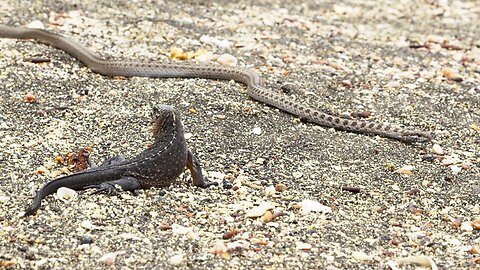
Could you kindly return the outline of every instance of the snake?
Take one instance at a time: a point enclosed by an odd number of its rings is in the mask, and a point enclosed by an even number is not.
[[[42,29],[0,25],[0,38],[29,39],[60,49],[71,55],[94,72],[107,76],[170,78],[198,78],[220,80],[233,80],[246,86],[248,95],[255,100],[296,116],[303,120],[334,129],[363,134],[376,135],[408,143],[417,142],[424,142],[432,140],[432,136],[429,132],[410,129],[387,123],[370,121],[365,119],[355,119],[338,116],[323,112],[296,100],[283,93],[271,90],[263,86],[261,78],[257,72],[247,68],[228,66],[217,64],[209,64],[189,62],[169,62],[165,63],[125,60],[104,59],[97,54],[76,41],[59,34]]]

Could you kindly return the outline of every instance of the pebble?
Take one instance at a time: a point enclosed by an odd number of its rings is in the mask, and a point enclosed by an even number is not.
[[[211,37],[207,35],[203,35],[199,38],[201,42],[216,46],[221,48],[226,49],[231,47],[231,42],[225,39],[221,40],[214,37]]]
[[[413,256],[397,259],[397,262],[400,266],[406,264],[416,264],[425,267],[429,267],[433,270],[437,270],[438,268],[435,263],[430,257],[421,255],[417,255],[419,256]]]
[[[222,187],[225,189],[231,189],[233,186],[232,182],[229,181],[225,179],[222,181]]]
[[[296,249],[299,250],[307,251],[312,249],[312,245],[308,243],[300,242],[296,242]]]
[[[237,64],[237,60],[233,55],[227,54],[222,54],[217,58],[217,62],[221,64],[221,65],[228,66],[236,66]]]
[[[80,240],[81,244],[92,244],[94,241],[92,237],[87,235],[84,235],[80,237]]]
[[[212,248],[211,248],[209,252],[213,254],[220,255],[227,252],[227,247],[224,242],[219,240],[220,241],[215,242],[215,243]]]
[[[271,211],[267,211],[261,216],[260,220],[262,223],[266,223],[272,220],[273,216],[273,213]]]
[[[301,211],[305,214],[312,212],[330,213],[332,212],[331,208],[322,204],[317,201],[306,199],[300,203],[301,207]]]
[[[442,72],[443,76],[448,79],[454,81],[459,82],[463,81],[463,77],[456,71],[449,69],[443,69]]]
[[[411,175],[413,174],[412,169],[413,171],[414,167],[410,165],[406,165],[394,171],[397,173],[403,175],[407,175],[405,176]]]
[[[443,149],[442,148],[439,144],[434,144],[432,147],[432,153],[439,155],[443,155],[445,154]]]
[[[174,256],[170,257],[168,261],[170,265],[177,266],[181,265],[183,263],[184,259],[184,255],[180,253],[181,254],[172,255]]]
[[[104,255],[96,261],[104,263],[106,265],[110,266],[115,264],[115,261],[117,253],[113,252],[114,253],[108,253]]]
[[[262,216],[265,212],[274,208],[274,205],[271,203],[267,202],[263,202],[259,205],[255,207],[254,207],[247,211],[245,216],[249,218],[254,218]]]
[[[227,239],[229,239],[240,233],[240,230],[238,229],[235,229],[231,230],[223,234],[222,238],[226,240]]]
[[[342,80],[341,83],[344,87],[349,88],[351,88],[353,86],[350,80]]]
[[[264,192],[265,196],[270,196],[275,195],[276,191],[275,187],[273,186],[269,186],[265,188]]]
[[[9,201],[10,199],[10,197],[9,196],[1,195],[0,196],[0,203],[5,203]]]
[[[286,190],[287,188],[288,187],[284,184],[281,183],[277,184],[275,186],[275,191],[280,192],[282,192]]]
[[[64,187],[60,187],[56,192],[57,198],[63,201],[64,201],[77,198],[78,195],[76,191],[72,189]]]
[[[373,257],[361,251],[353,251],[351,256],[357,260],[362,261],[370,261],[374,258]]]
[[[30,93],[27,93],[24,97],[24,102],[27,103],[36,103],[37,101],[37,99],[35,95]]]
[[[473,229],[472,222],[468,221],[466,222],[462,222],[460,228],[463,231],[473,231]]]
[[[26,27],[31,28],[41,29],[45,29],[43,22],[42,22],[38,20],[35,20],[31,22],[26,25]]]
[[[92,230],[96,228],[96,226],[94,226],[89,220],[85,220],[81,222],[80,226],[85,229],[90,230]]]
[[[252,133],[256,135],[261,135],[262,133],[262,129],[260,127],[256,127],[252,129]]]

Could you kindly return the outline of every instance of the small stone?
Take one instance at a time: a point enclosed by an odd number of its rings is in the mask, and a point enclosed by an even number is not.
[[[38,20],[35,20],[26,25],[27,28],[45,29],[43,28],[45,28],[43,23],[42,22]]]
[[[185,139],[188,140],[193,137],[193,134],[189,132],[186,132],[184,135]]]
[[[476,124],[471,124],[469,127],[473,130],[479,132],[480,132],[480,126]]]
[[[299,250],[307,251],[312,249],[312,245],[307,243],[299,242],[297,242],[296,245],[296,249]]]
[[[266,223],[272,220],[273,214],[271,211],[266,211],[262,216],[260,219],[260,220],[262,223]]]
[[[476,229],[476,230],[480,230],[480,218],[478,218],[472,221],[472,227]]]
[[[361,251],[353,251],[351,256],[357,260],[362,261],[369,261],[373,259],[373,257]]]
[[[172,231],[174,234],[185,235],[191,230],[190,228],[177,224],[172,224]]]
[[[221,64],[221,65],[228,66],[236,66],[237,64],[237,60],[233,55],[227,54],[222,54],[217,58],[217,62]]]
[[[450,167],[450,168],[453,174],[457,174],[462,171],[462,167],[461,166],[453,165],[451,166]]]
[[[184,255],[182,254],[178,254],[173,256],[168,260],[169,264],[170,264],[174,266],[178,266],[181,265],[184,260]]]
[[[251,209],[246,212],[246,217],[250,218],[254,218],[262,216],[265,212],[274,208],[274,205],[271,203],[266,202],[262,202],[261,204]]]
[[[431,258],[427,256],[420,255],[418,256],[414,256],[403,258],[398,259],[397,262],[400,266],[406,264],[411,264],[413,263],[422,266],[426,267],[430,267],[433,270],[439,269],[438,268],[435,263]]]
[[[37,101],[36,96],[30,93],[27,93],[24,97],[24,102],[27,103],[35,103]]]
[[[250,245],[250,243],[244,240],[240,240],[236,241],[227,243],[227,250],[230,252],[240,252],[247,249]]]
[[[384,86],[386,88],[397,88],[401,86],[400,82],[396,80],[392,81],[391,81]]]
[[[264,192],[265,196],[271,196],[275,195],[275,193],[276,191],[274,186],[269,186],[267,187],[266,187]]]
[[[480,254],[480,247],[477,245],[473,245],[468,252],[471,254]]]
[[[44,174],[48,172],[48,169],[43,166],[41,166],[35,170],[35,174]]]
[[[256,135],[261,135],[262,133],[262,129],[260,127],[256,127],[252,129],[252,133]]]
[[[350,80],[343,80],[342,79],[341,84],[347,88],[351,88],[353,86]]]
[[[258,164],[263,165],[265,163],[265,159],[264,158],[260,158],[260,157],[256,159],[255,163]]]
[[[231,189],[233,186],[232,182],[229,181],[225,179],[222,181],[222,187],[225,189]]]
[[[84,220],[86,221],[81,222],[80,226],[85,229],[90,230],[92,230],[96,228],[89,220]]]
[[[304,175],[300,172],[296,171],[297,172],[293,172],[292,175],[295,179],[298,179],[302,177]]]
[[[81,236],[80,239],[81,244],[92,244],[94,241],[92,237],[87,235],[83,235],[85,236]]]
[[[471,222],[467,221],[468,222],[462,222],[462,225],[461,223],[460,229],[464,231],[473,231],[473,227]]]
[[[396,170],[395,172],[403,175],[411,175],[413,174],[412,171],[414,167],[410,165],[406,165],[402,167],[401,168]]]
[[[57,191],[56,194],[58,198],[59,199],[63,201],[69,200],[71,199],[75,199],[78,195],[76,191],[72,189],[64,187],[60,187]]]
[[[332,211],[330,207],[324,205],[316,201],[305,199],[300,203],[302,212],[305,214],[312,212],[316,212],[329,213]]]
[[[199,38],[201,42],[216,46],[222,48],[228,48],[231,46],[231,42],[227,40],[221,40],[214,37],[211,37],[207,35],[203,35]]]
[[[108,253],[106,254],[97,260],[99,262],[103,262],[105,264],[110,266],[114,264],[115,263],[116,253]]]
[[[279,183],[280,184],[275,185],[275,191],[280,192],[282,192],[286,190],[287,188],[287,186],[283,184]]]
[[[450,69],[445,69],[443,70],[442,71],[442,75],[446,78],[453,81],[459,82],[463,81],[463,77],[458,73],[457,72]]]
[[[5,203],[9,201],[10,197],[4,195],[0,195],[0,203]]]
[[[227,247],[223,241],[217,241],[214,245],[210,250],[209,252],[213,254],[220,255],[227,252]]]
[[[194,53],[194,59],[199,62],[206,63],[211,61],[215,58],[214,57],[213,53],[208,51],[202,50],[198,50],[198,51]]]
[[[445,154],[443,149],[442,148],[439,144],[434,144],[432,147],[432,152],[435,154],[439,155],[443,155]]]
[[[183,49],[175,47],[171,47],[170,50],[170,59],[184,60],[188,60],[189,58],[188,54],[187,53],[183,51]]]

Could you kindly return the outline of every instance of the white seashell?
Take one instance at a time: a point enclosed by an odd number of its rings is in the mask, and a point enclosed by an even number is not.
[[[353,251],[352,253],[352,257],[356,259],[356,260],[363,261],[369,261],[373,259],[372,256],[366,254],[366,253],[359,251]]]
[[[195,55],[195,60],[199,61],[200,62],[205,63],[210,61],[214,59],[214,56],[212,52],[207,52],[200,54],[196,56]]]
[[[452,165],[451,167],[450,165],[450,168],[453,174],[455,174],[459,173],[462,169],[462,167],[456,165]]]
[[[170,264],[174,266],[178,266],[183,263],[184,255],[182,254],[178,254],[173,256],[168,260],[169,264]]]
[[[302,206],[301,211],[305,214],[312,212],[319,212],[326,213],[330,213],[332,212],[331,208],[320,203],[316,201],[305,199],[300,203]]]
[[[44,25],[41,21],[37,20],[35,20],[26,25],[27,29],[28,28],[45,29]]]
[[[409,264],[413,263],[418,265],[426,267],[430,267],[432,270],[436,270],[438,269],[435,263],[431,258],[427,256],[420,255],[418,256],[412,256],[398,259],[397,262],[400,266],[404,264]]]
[[[266,196],[270,196],[275,195],[276,189],[275,191],[275,186],[271,185],[273,186],[270,186],[266,187],[264,192]]]
[[[4,195],[0,195],[0,203],[5,203],[9,201],[10,197]]]
[[[186,235],[191,229],[187,227],[177,224],[172,224],[172,232],[175,234]]]
[[[231,42],[230,41],[225,39],[223,40],[218,39],[214,37],[211,37],[207,35],[203,35],[199,38],[201,42],[216,46],[222,48],[228,48],[231,46]]]
[[[261,135],[262,133],[262,129],[260,127],[256,127],[252,129],[252,133],[256,135]]]
[[[227,247],[224,242],[219,240],[214,245],[210,250],[209,252],[215,254],[219,255],[227,252]]]
[[[311,249],[312,247],[312,245],[307,243],[300,242],[296,242],[296,249],[299,250],[304,250],[306,251]]]
[[[102,262],[107,265],[113,265],[115,262],[116,253],[107,253],[97,260],[98,262]]]
[[[438,144],[434,144],[432,147],[432,152],[435,154],[440,155],[444,155],[444,151],[440,145]]]
[[[244,240],[237,240],[239,241],[231,242],[227,243],[227,250],[245,249],[249,248],[250,244],[250,243]]]
[[[221,64],[221,65],[230,66],[236,66],[237,62],[237,60],[233,55],[227,54],[222,54],[217,58],[217,62]]]
[[[460,227],[461,230],[466,231],[473,231],[473,227],[471,222],[467,221],[468,222],[463,222]]]
[[[84,220],[86,221],[81,222],[80,226],[85,229],[91,230],[96,228],[97,227],[93,225],[89,220]]]
[[[260,205],[255,207],[251,209],[246,212],[246,217],[251,218],[259,217],[263,215],[265,212],[274,208],[274,205],[271,203],[266,202],[262,202]]]
[[[71,199],[75,199],[78,195],[76,191],[72,189],[64,187],[60,187],[57,191],[56,196],[57,194],[57,198],[63,201],[65,201]]]

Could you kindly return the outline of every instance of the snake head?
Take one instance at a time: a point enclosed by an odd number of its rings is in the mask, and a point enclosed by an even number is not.
[[[427,132],[419,131],[407,131],[409,132],[404,132],[402,135],[401,140],[408,143],[419,142],[427,142],[432,140],[433,138],[431,134]]]

